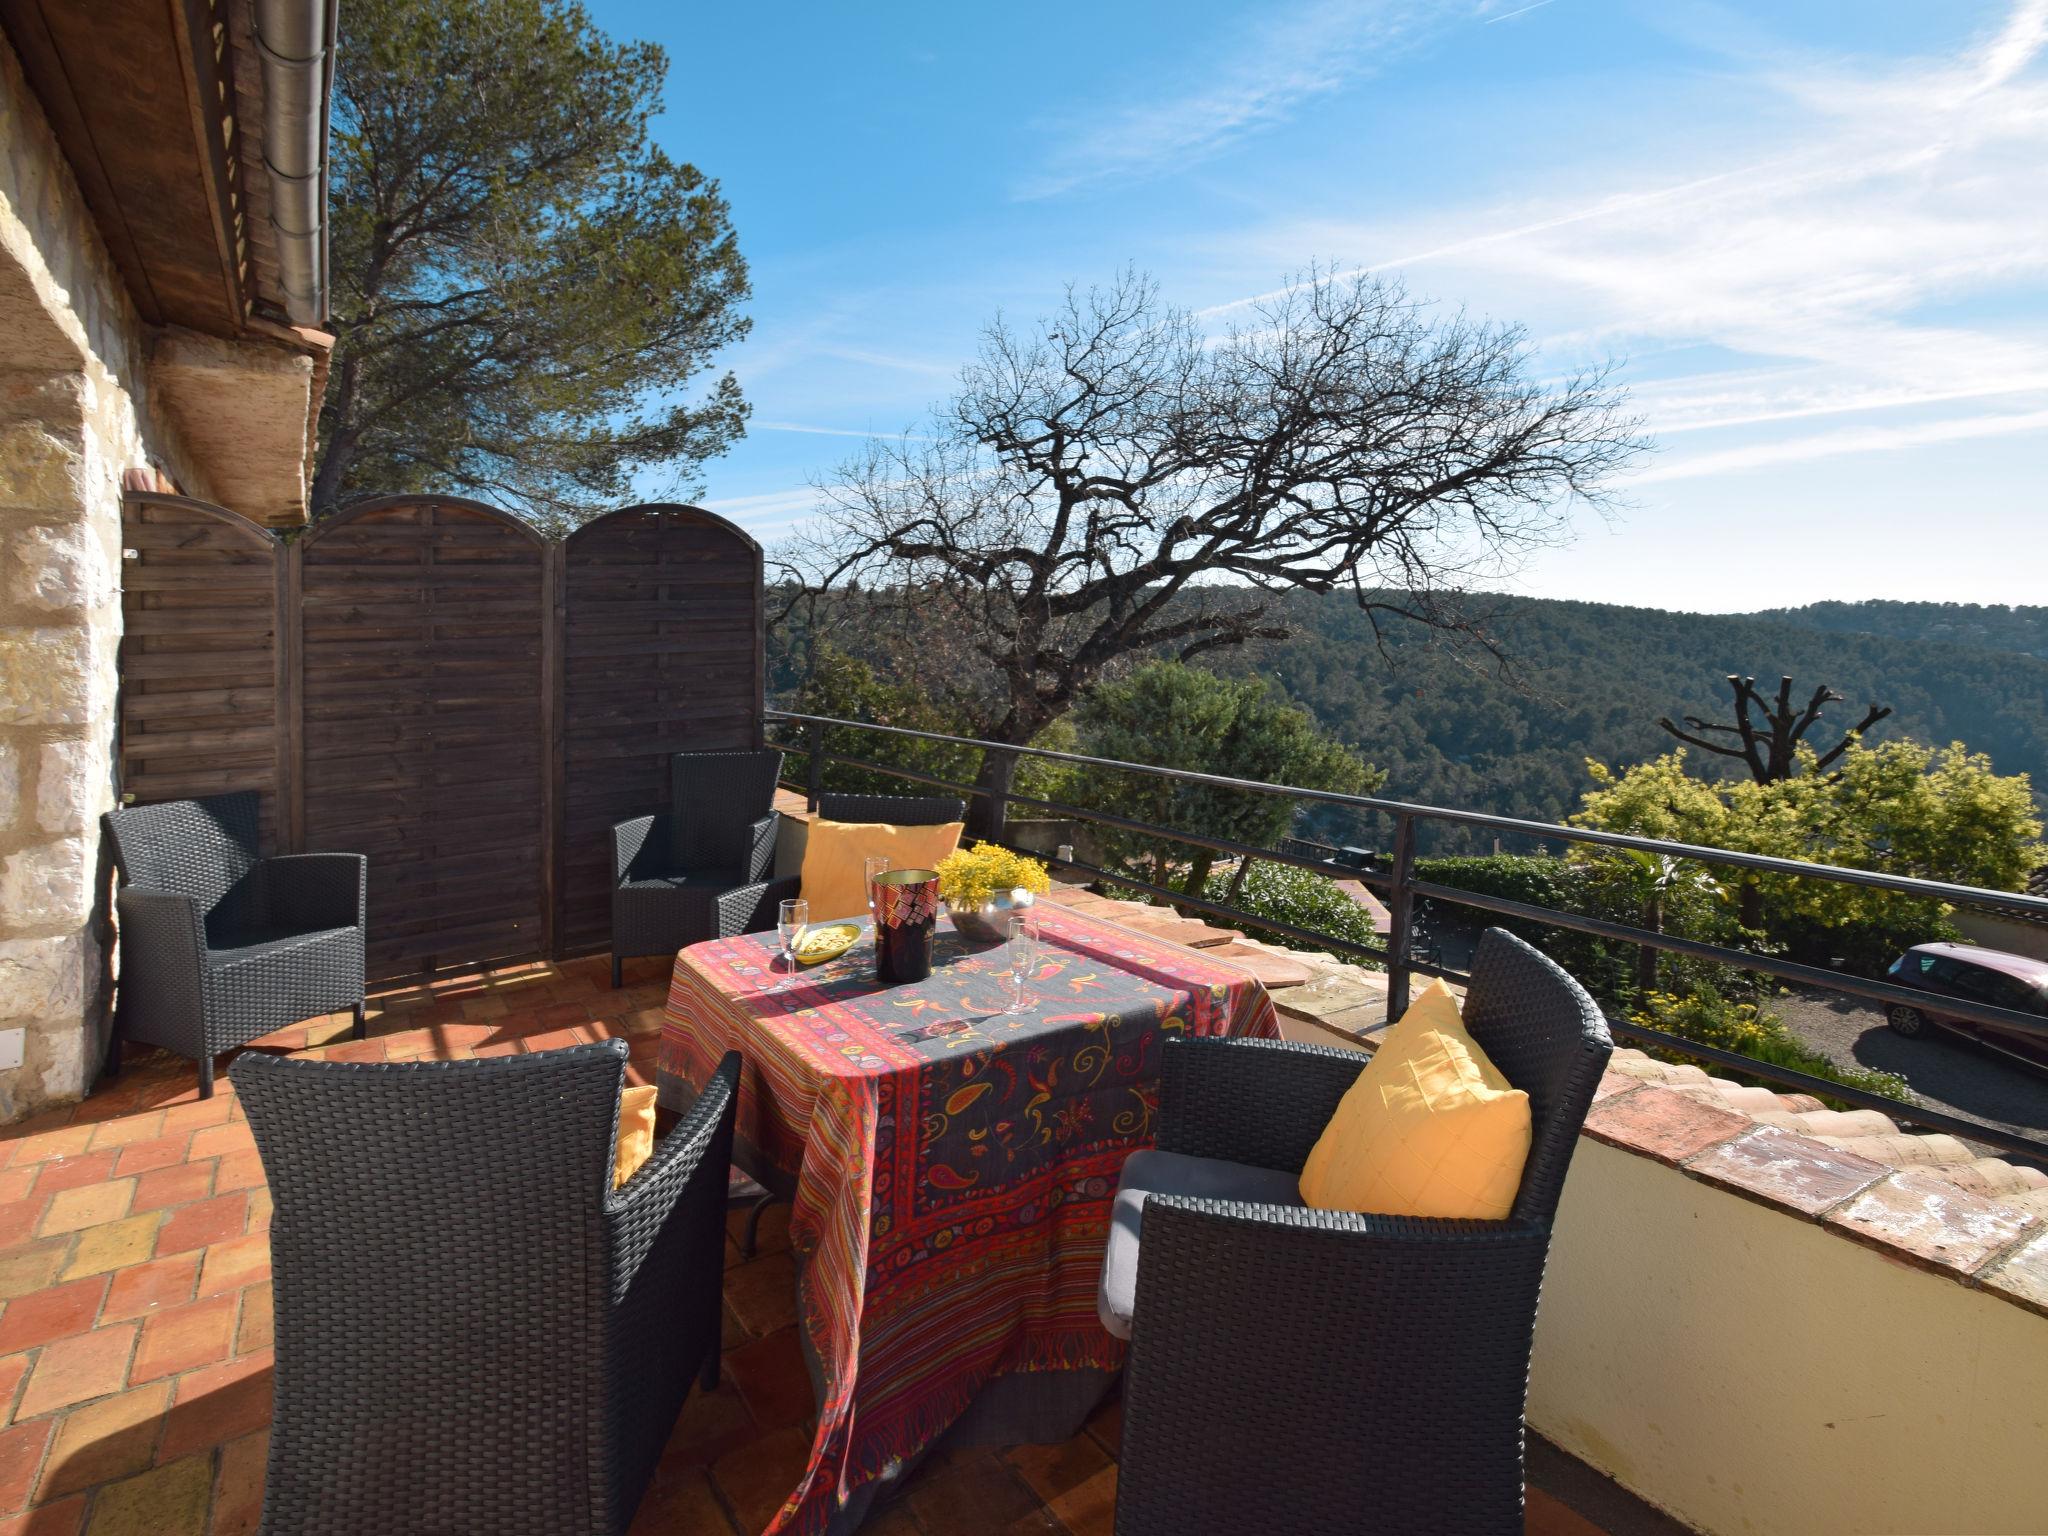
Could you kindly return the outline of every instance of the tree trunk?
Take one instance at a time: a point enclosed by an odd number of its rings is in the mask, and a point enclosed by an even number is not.
[[[1183,894],[1200,897],[1216,858],[1212,849],[1196,848],[1193,852],[1189,873],[1182,886]]]
[[[974,838],[999,842],[1004,837],[1008,806],[1001,797],[1012,789],[1017,758],[1014,752],[985,750],[975,784],[988,793],[973,798],[968,808],[968,831]]]
[[[1739,893],[1739,920],[1744,929],[1759,930],[1763,927],[1763,894],[1760,886],[1753,878],[1744,880]]]

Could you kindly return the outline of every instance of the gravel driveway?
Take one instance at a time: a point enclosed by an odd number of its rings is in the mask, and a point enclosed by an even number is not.
[[[1902,1074],[1924,1105],[1986,1122],[2037,1139],[2048,1138],[2048,1072],[2023,1067],[1959,1037],[1936,1034],[1909,1040],[1889,1030],[1877,1005],[1835,994],[1798,988],[1768,1004],[1797,1036],[1839,1064]]]

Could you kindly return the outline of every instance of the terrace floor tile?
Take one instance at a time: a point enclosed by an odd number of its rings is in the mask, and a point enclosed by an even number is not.
[[[108,1395],[123,1387],[138,1325],[123,1323],[53,1341],[41,1349],[15,1413],[18,1421],[48,1412]]]
[[[0,1536],[251,1536],[259,1522],[272,1393],[273,1302],[269,1278],[269,1192],[230,1081],[200,1101],[191,1063],[136,1050],[108,1093],[0,1134],[0,1204],[23,1207],[27,1224],[13,1248],[0,1248]],[[635,1536],[755,1536],[780,1505],[807,1461],[814,1404],[798,1338],[787,1204],[765,1212],[757,1257],[728,1270],[722,1384],[689,1396],[632,1529]],[[635,1073],[652,1074],[667,970],[658,960],[629,963],[627,988],[612,993],[602,960],[560,974],[540,965],[419,989],[405,1009],[373,1007],[375,1060],[459,1059],[477,1048],[515,1053],[565,1038],[619,1032],[635,1042]],[[899,1495],[870,1512],[862,1536],[1096,1536],[1112,1528],[1122,1407],[1113,1398],[1066,1444],[935,1454]],[[335,1054],[355,1047],[344,1015],[266,1039],[261,1048]],[[1532,1497],[1530,1530],[1548,1536],[1587,1536],[1565,1505]]]

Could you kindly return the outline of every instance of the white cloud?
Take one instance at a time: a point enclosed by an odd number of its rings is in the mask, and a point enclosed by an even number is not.
[[[1631,477],[1630,486],[1702,477],[1830,457],[1876,453],[1964,440],[2048,431],[2048,409],[2020,413],[2005,413],[1896,425],[1853,428],[1779,442],[1757,443],[1655,463]]]
[[[1432,289],[1460,294],[1482,310],[1536,319],[1545,356],[1560,367],[1610,352],[1655,360],[1630,372],[1636,403],[1659,433],[1745,432],[1766,423],[1866,412],[1893,412],[1898,443],[2037,429],[2038,412],[1974,417],[1975,427],[1921,420],[1931,409],[1961,401],[2048,395],[2048,332],[2034,319],[2048,271],[2048,88],[2036,66],[2048,44],[2048,0],[2018,0],[1986,36],[1960,39],[1945,57],[1891,62],[1772,54],[1734,60],[1731,94],[1762,92],[1788,127],[1772,139],[1785,148],[1760,155],[1748,125],[1699,123],[1681,160],[1665,155],[1654,173],[1629,165],[1625,150],[1581,194],[1528,198],[1513,206],[1451,210],[1401,224],[1268,231],[1261,244],[1273,251],[1389,248],[1402,253],[1357,270],[1404,269]],[[1880,433],[1826,433],[1800,452],[1783,442],[1655,464],[1641,481],[1882,446]],[[1217,320],[1237,319],[1246,299],[1207,311]],[[1679,370],[1686,348],[1697,349],[1698,367]],[[1568,173],[1585,183],[1583,159]]]
[[[766,543],[789,533],[818,509],[820,495],[813,487],[803,486],[761,494],[705,500],[700,505],[735,522]]]
[[[1511,20],[1554,3],[1554,0],[1531,0],[1531,3],[1525,4],[1517,8],[1500,14],[1487,17],[1484,24],[1491,25]]]
[[[933,377],[953,378],[959,373],[958,362],[918,358],[849,347],[825,347],[820,349],[821,355],[881,368]]]
[[[1017,186],[1015,197],[1026,201],[1056,196],[1083,186],[1184,168],[1243,137],[1291,118],[1304,105],[1377,70],[1451,6],[1426,0],[1316,0],[1286,8],[1255,8],[1257,23],[1249,33],[1231,39],[1191,84],[1110,111],[1055,145],[1045,165]]]
[[[837,428],[781,421],[750,420],[747,425],[747,431],[771,431],[798,434],[856,438],[864,440],[892,435],[865,429]],[[929,437],[913,433],[894,434],[898,440],[926,442],[934,440]]]

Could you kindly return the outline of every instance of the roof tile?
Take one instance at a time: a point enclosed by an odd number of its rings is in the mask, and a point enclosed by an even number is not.
[[[1811,1139],[1776,1127],[1760,1126],[1685,1160],[1684,1169],[1712,1184],[1816,1217],[1884,1178],[1889,1170],[1882,1163],[1822,1146]]]
[[[2026,1235],[2041,1228],[2042,1220],[2000,1202],[1973,1195],[1923,1169],[1893,1173],[1826,1215],[1826,1222],[1933,1268],[1971,1276]]]
[[[1733,1111],[1701,1102],[1682,1094],[1647,1085],[1640,1090],[1596,1101],[1586,1119],[1586,1132],[1602,1142],[1639,1153],[1673,1166],[1713,1145],[1728,1140],[1750,1128],[1749,1118]]]

